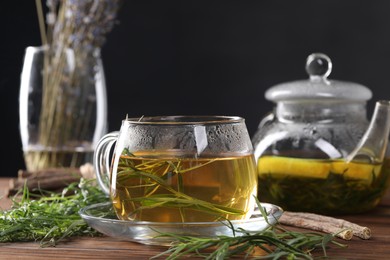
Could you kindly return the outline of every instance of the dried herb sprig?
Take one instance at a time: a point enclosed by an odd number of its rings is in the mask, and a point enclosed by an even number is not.
[[[316,259],[311,253],[317,249],[322,250],[322,257],[327,257],[327,247],[329,243],[333,244],[340,247],[345,247],[347,246],[334,240],[336,234],[324,234],[313,232],[304,232],[290,231],[282,227],[277,222],[275,225],[271,225],[266,229],[262,231],[248,231],[241,229],[236,229],[232,224],[230,227],[234,234],[239,233],[244,235],[235,236],[219,236],[211,238],[207,237],[184,236],[173,233],[160,233],[159,237],[170,237],[176,241],[169,249],[152,258],[158,258],[163,256],[167,256],[166,260],[175,260],[185,256],[192,255],[206,259],[226,259],[236,256],[243,258],[258,259]],[[258,207],[267,221],[267,216],[257,199]]]
[[[46,2],[48,10],[45,19],[41,0],[36,0],[37,10],[44,53],[42,76],[42,102],[38,125],[39,129],[38,144],[42,147],[52,147],[51,151],[40,150],[26,153],[26,163],[31,170],[53,167],[76,167],[83,163],[85,154],[76,152],[74,147],[83,145],[84,150],[90,151],[92,146],[90,143],[95,126],[94,121],[97,99],[102,98],[95,90],[95,82],[99,81],[105,89],[103,72],[101,69],[100,50],[106,40],[106,36],[113,28],[117,20],[117,14],[120,8],[122,0],[50,0]],[[58,152],[55,147],[62,147]]]
[[[40,241],[42,246],[54,246],[64,238],[75,236],[96,236],[100,234],[86,224],[79,215],[78,211],[85,206],[104,201],[108,201],[105,195],[96,185],[94,180],[81,179],[79,183],[76,182],[71,184],[60,193],[40,191],[37,193],[31,193],[25,186],[20,197],[16,195],[13,200],[13,204],[11,210],[0,211],[0,242]]]

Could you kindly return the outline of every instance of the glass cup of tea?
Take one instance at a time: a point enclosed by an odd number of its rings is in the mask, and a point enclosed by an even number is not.
[[[257,173],[252,144],[246,127],[244,118],[233,116],[159,116],[155,117],[128,118],[123,121],[119,132],[112,132],[106,135],[99,141],[94,154],[94,163],[98,182],[104,192],[110,196],[114,208],[119,219],[124,220],[163,222],[207,222],[212,221],[245,219],[249,218],[255,207],[255,197],[257,193]]]

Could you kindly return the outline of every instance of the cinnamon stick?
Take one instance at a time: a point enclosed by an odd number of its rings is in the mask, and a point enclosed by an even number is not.
[[[43,170],[29,171],[20,169],[18,172],[18,179],[35,178],[44,178],[53,176],[57,176],[73,174],[80,174],[80,169],[78,168],[48,168]]]
[[[68,185],[73,182],[77,182],[80,180],[81,176],[80,170],[76,168],[52,168],[44,170],[34,171],[19,170],[18,177],[10,180],[8,193],[7,195],[8,197],[14,195],[26,185],[29,190],[37,189],[38,188],[44,190],[54,191],[62,189]]]
[[[371,231],[370,229],[345,220],[327,216],[312,213],[300,212],[291,212],[285,211],[279,220],[280,223],[293,226],[301,227],[324,232],[328,233],[332,233],[341,238],[347,240],[351,239],[353,235],[359,237],[363,239],[369,239],[371,236]],[[344,230],[340,233],[337,233],[342,230]]]
[[[8,197],[14,195],[23,188],[26,183],[28,189],[31,190],[39,188],[39,189],[46,190],[55,191],[63,189],[71,183],[80,181],[81,176],[86,179],[94,179],[95,177],[94,166],[90,163],[86,163],[78,168],[64,168],[49,168],[41,170],[34,171],[20,170],[18,172],[18,177],[10,180],[8,193],[7,195]]]

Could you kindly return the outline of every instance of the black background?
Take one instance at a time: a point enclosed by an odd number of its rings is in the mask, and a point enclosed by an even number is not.
[[[371,88],[375,96],[368,103],[368,116],[370,117],[375,101],[379,99],[390,99],[389,89],[390,81],[390,0],[356,0],[244,1],[184,1],[143,0],[135,1],[124,0],[118,17],[119,23],[107,37],[107,41],[102,50],[107,86],[109,131],[118,130],[124,116],[189,114],[198,115],[205,114],[238,115],[245,118],[249,133],[253,135],[261,118],[272,109],[273,104],[263,98],[265,90],[278,83],[307,78],[304,67],[306,58],[311,52],[325,52],[333,61],[333,71],[329,78],[357,82]],[[1,161],[0,176],[16,176],[17,170],[24,167],[19,131],[18,107],[19,81],[24,50],[28,46],[41,45],[34,0],[13,0],[0,2],[0,22],[1,26],[0,43],[0,137]]]

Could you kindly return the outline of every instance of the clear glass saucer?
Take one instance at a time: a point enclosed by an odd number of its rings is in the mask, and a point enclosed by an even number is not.
[[[123,240],[131,241],[149,245],[157,245],[170,246],[173,241],[171,237],[157,237],[162,233],[174,233],[180,235],[184,235],[202,237],[233,236],[233,231],[227,221],[213,222],[159,222],[137,221],[129,221],[119,220],[116,216],[111,202],[106,202],[88,206],[80,210],[79,215],[86,221],[89,226],[102,233],[108,236],[114,237]],[[268,223],[257,208],[248,220],[234,220],[229,222],[236,228],[235,237],[243,234],[236,230],[241,228],[247,231],[255,232],[264,230],[271,225],[276,223],[284,211],[278,206],[266,203],[260,203],[267,214]]]

